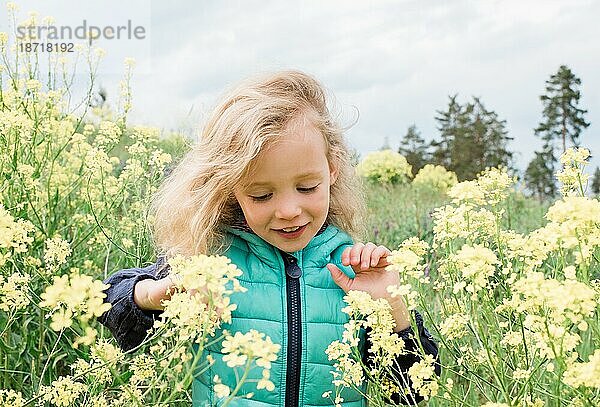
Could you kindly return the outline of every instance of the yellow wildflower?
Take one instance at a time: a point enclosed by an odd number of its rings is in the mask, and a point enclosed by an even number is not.
[[[423,357],[421,361],[413,364],[408,370],[408,374],[411,380],[413,389],[426,400],[438,394],[439,385],[435,379],[435,375],[434,356],[426,354]]]
[[[448,196],[452,198],[453,202],[457,205],[464,203],[468,205],[472,205],[477,206],[485,204],[485,192],[479,185],[475,180],[461,182],[453,186],[448,192]]]
[[[481,245],[470,246],[465,244],[455,255],[451,256],[452,261],[456,263],[456,268],[461,272],[463,277],[467,280],[466,290],[474,294],[488,285],[488,279],[494,274],[496,266],[499,262],[494,252],[488,248]]]
[[[584,363],[574,363],[569,365],[563,376],[563,382],[573,387],[590,387],[600,389],[600,350],[595,350],[593,355],[589,356],[589,361]]]
[[[57,266],[61,265],[65,263],[67,258],[71,253],[71,249],[68,242],[59,237],[54,238],[45,240],[46,248],[44,255],[44,261],[52,266]]]
[[[21,393],[13,390],[8,390],[0,389],[0,407],[23,407],[25,404],[25,400],[22,396]]]
[[[14,273],[5,280],[4,276],[0,275],[0,309],[7,312],[14,311],[25,308],[29,303],[30,301],[27,294],[28,285],[30,280],[30,275],[18,273]]]
[[[65,376],[53,381],[51,386],[42,386],[40,393],[42,396],[43,400],[51,403],[58,407],[65,407],[72,406],[79,397],[80,395],[84,393],[87,387],[83,384],[75,381],[69,376]]]
[[[469,319],[467,315],[458,313],[460,314],[452,314],[443,321],[440,326],[440,332],[446,339],[451,340],[460,338],[464,336],[467,332],[466,327],[469,322]]]
[[[227,386],[223,384],[222,383],[220,377],[216,374],[213,379],[213,380],[215,384],[213,388],[215,392],[216,396],[221,398],[228,397],[231,391],[231,389]]]
[[[106,295],[103,291],[109,287],[98,280],[95,280],[90,276],[74,273],[70,275],[54,276],[52,285],[47,287],[44,293],[40,294],[43,301],[38,305],[53,309],[53,324],[51,325],[54,329],[60,327],[66,327],[70,326],[66,319],[75,316],[83,322],[87,322],[93,317],[99,317],[112,306],[108,303],[103,302]]]

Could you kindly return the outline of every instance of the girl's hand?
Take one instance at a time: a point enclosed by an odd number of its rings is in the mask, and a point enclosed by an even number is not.
[[[176,285],[174,281],[177,277],[172,275],[169,275],[159,280],[147,279],[139,281],[134,287],[134,302],[143,310],[164,310],[164,307],[162,303],[163,300],[169,300],[175,291],[175,287]],[[223,309],[218,306],[215,310],[218,316],[221,316]],[[195,290],[189,290],[189,295],[193,296],[199,292]]]
[[[142,310],[163,310],[162,300],[166,300],[170,299],[175,285],[170,275],[160,280],[146,279],[142,280],[136,283],[134,287],[134,291],[133,295],[134,301]]]
[[[326,264],[335,283],[346,292],[353,290],[363,291],[369,293],[373,299],[385,298],[392,307],[392,312],[396,322],[396,332],[406,328],[410,325],[408,312],[403,300],[399,297],[393,298],[387,291],[387,287],[391,285],[397,285],[401,282],[398,273],[386,270],[386,266],[390,264],[387,260],[387,256],[392,252],[384,246],[377,246],[369,241],[367,244],[357,243],[350,247],[346,248],[342,254],[342,265],[351,266],[355,273],[355,278],[351,279],[336,266],[332,263]]]

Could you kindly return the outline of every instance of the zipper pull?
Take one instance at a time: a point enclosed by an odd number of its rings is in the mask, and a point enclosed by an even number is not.
[[[296,279],[301,277],[302,273],[302,269],[298,266],[296,258],[290,255],[286,254],[284,254],[283,259],[284,257],[285,268],[286,274],[290,277]]]

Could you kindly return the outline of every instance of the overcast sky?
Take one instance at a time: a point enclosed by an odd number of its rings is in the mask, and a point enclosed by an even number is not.
[[[582,144],[600,156],[600,40],[600,1],[584,0],[546,1],[257,1],[115,1],[89,2],[38,0],[17,2],[23,15],[30,9],[56,18],[56,24],[77,25],[84,19],[91,25],[123,25],[129,21],[146,29],[147,37],[143,40],[97,40],[108,53],[99,71],[99,83],[107,89],[110,103],[117,97],[123,58],[130,55],[137,60],[134,76],[132,122],[157,126],[163,129],[197,129],[219,95],[225,88],[254,73],[287,68],[301,69],[314,75],[333,93],[344,124],[349,124],[359,115],[357,124],[346,132],[350,144],[363,154],[381,147],[386,137],[394,149],[409,126],[414,123],[427,141],[438,136],[435,119],[436,111],[446,109],[449,95],[457,93],[462,104],[475,96],[507,122],[517,166],[523,170],[540,144],[532,132],[541,119],[542,106],[539,97],[544,89],[544,82],[564,63],[582,80],[580,106],[588,110],[586,118],[592,125],[582,133]],[[600,166],[600,159],[596,156],[591,164]]]

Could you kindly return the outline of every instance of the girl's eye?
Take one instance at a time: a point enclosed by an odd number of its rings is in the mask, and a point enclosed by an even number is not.
[[[297,188],[300,192],[304,192],[306,193],[315,191],[319,185],[320,184],[318,184],[313,187],[305,188]]]
[[[260,201],[265,201],[272,195],[270,194],[265,194],[267,195],[257,196],[259,197],[251,196],[250,197],[253,201],[262,202]]]

